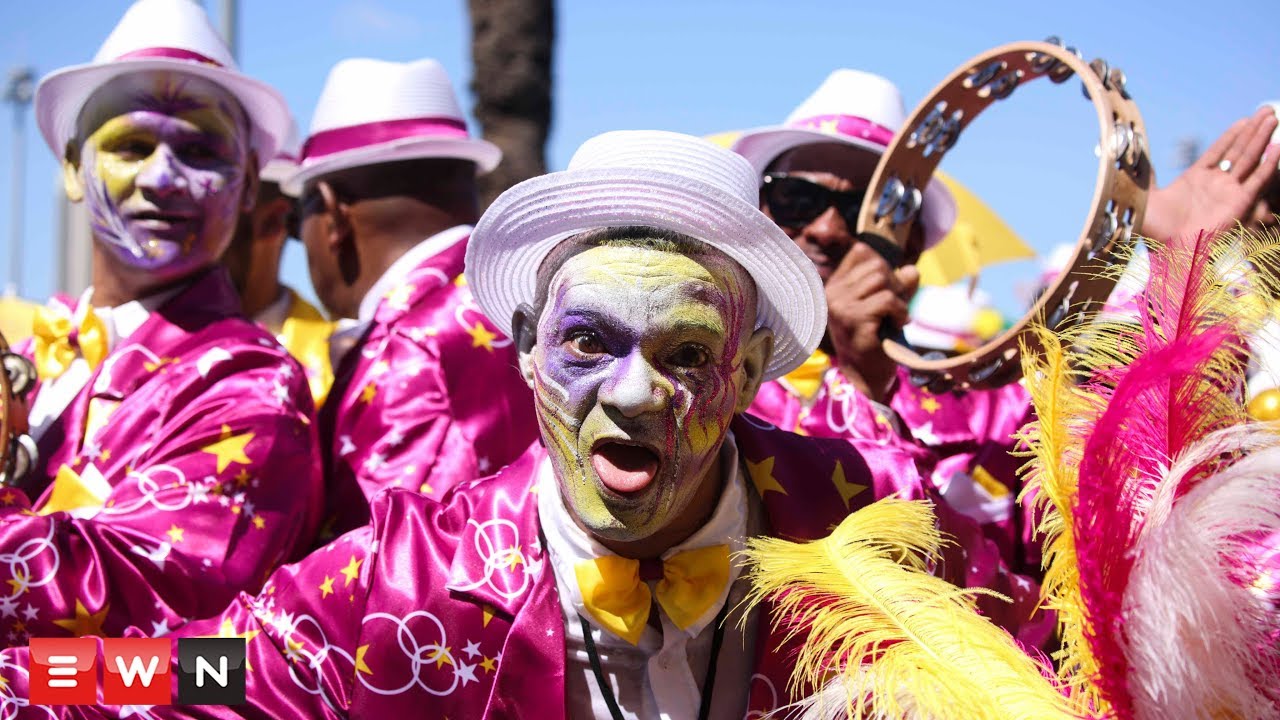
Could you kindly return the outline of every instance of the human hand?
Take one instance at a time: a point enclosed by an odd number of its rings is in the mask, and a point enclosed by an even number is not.
[[[896,378],[897,366],[884,352],[879,331],[883,320],[887,319],[901,328],[909,320],[908,303],[919,285],[919,273],[913,264],[895,269],[869,245],[859,242],[852,247],[825,285],[828,308],[828,333],[841,371],[849,382],[874,401],[883,403]]]
[[[1269,183],[1279,175],[1277,161],[1280,157],[1280,145],[1267,145],[1277,125],[1276,115],[1268,106],[1253,115],[1236,122],[1192,165],[1166,187],[1153,189],[1149,196],[1146,214],[1140,234],[1158,241],[1193,238],[1202,230],[1217,232],[1252,217],[1254,206]]]

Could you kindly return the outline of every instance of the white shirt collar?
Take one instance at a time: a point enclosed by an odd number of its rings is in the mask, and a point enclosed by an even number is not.
[[[93,307],[94,312],[108,331],[109,347],[113,348],[121,341],[128,338],[144,324],[150,315],[187,287],[186,284],[112,307]],[[75,306],[73,321],[78,325],[86,309],[90,307],[94,288],[91,286],[84,291]]]
[[[538,489],[539,520],[547,542],[548,555],[559,586],[578,613],[596,626],[594,619],[585,609],[577,582],[574,567],[577,563],[613,554],[590,536],[574,522],[561,496],[549,458],[539,468]],[[726,476],[723,491],[712,514],[706,523],[681,543],[669,549],[661,556],[665,559],[683,551],[723,544],[728,545],[733,558],[744,549],[747,534],[748,508],[747,490],[740,472],[738,452],[733,434],[729,431],[721,447],[721,467]],[[690,637],[696,637],[716,616],[727,599],[730,589],[742,571],[742,564],[734,559],[731,563],[730,576],[718,601],[684,631]],[[655,610],[661,612],[660,607],[655,604]]]
[[[398,285],[411,271],[431,257],[451,247],[469,236],[472,230],[471,225],[459,225],[440,232],[424,240],[409,250],[394,262],[373,285],[362,299],[358,311],[358,319],[361,325],[366,325],[371,322],[384,296]]]
[[[288,317],[292,305],[293,295],[290,289],[282,285],[276,299],[262,310],[253,318],[256,323],[265,328],[274,335],[278,335],[281,331],[284,322]]]

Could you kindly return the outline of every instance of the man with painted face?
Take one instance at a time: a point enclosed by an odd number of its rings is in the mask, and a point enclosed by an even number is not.
[[[329,492],[326,526],[336,534],[368,522],[368,500],[386,487],[404,487],[437,498],[456,483],[486,475],[518,457],[535,440],[537,432],[527,388],[518,376],[513,346],[481,312],[462,276],[467,240],[477,216],[476,174],[496,167],[501,153],[492,143],[470,137],[447,74],[435,59],[402,63],[352,58],[336,64],[328,76],[303,147],[298,171],[285,181],[284,190],[299,197],[300,236],[306,248],[313,286],[332,318],[355,318],[355,322],[332,337],[335,383],[319,421]]]
[[[253,209],[241,216],[231,243],[222,259],[240,296],[244,313],[268,330],[302,364],[317,407],[323,404],[333,380],[329,342],[336,325],[327,319],[313,306],[280,280],[280,265],[285,242],[297,229],[291,226],[296,219],[294,200],[282,192],[280,185],[286,177],[296,172],[299,143],[296,127],[291,123],[288,142],[260,172],[257,195]]]
[[[792,700],[786,685],[797,644],[772,623],[769,607],[743,616],[740,550],[749,536],[816,539],[851,512],[889,494],[918,499],[927,494],[908,455],[870,443],[800,437],[743,415],[761,382],[789,372],[813,351],[823,333],[825,306],[820,280],[803,253],[755,207],[756,177],[742,158],[702,140],[671,132],[611,132],[584,143],[564,171],[528,180],[502,194],[479,221],[468,248],[467,277],[481,308],[518,343],[520,372],[532,388],[543,441],[495,476],[458,486],[439,503],[416,493],[392,490],[375,498],[372,525],[348,534],[301,562],[277,571],[257,598],[245,596],[222,615],[183,628],[188,634],[234,633],[248,638],[248,695],[252,709],[280,717],[524,717],[737,718],[776,711]],[[18,651],[3,659],[0,710],[26,691],[25,662]],[[979,560],[954,551],[939,570],[947,574]],[[962,533],[964,520],[941,509],[944,529]],[[207,717],[227,717],[246,708],[207,708]],[[97,711],[78,707],[67,716],[93,716]]]
[[[321,487],[312,405],[301,369],[269,335],[239,316],[239,302],[224,270],[217,265],[241,212],[250,207],[256,190],[257,158],[270,156],[288,124],[288,111],[276,91],[241,74],[201,9],[186,0],[141,0],[128,10],[91,64],[65,68],[43,79],[34,104],[43,136],[63,161],[66,192],[72,201],[87,203],[93,231],[93,287],[74,303],[54,303],[37,315],[34,340],[25,349],[39,370],[29,418],[40,457],[29,476],[0,493],[0,622],[6,644],[24,644],[27,638],[119,633],[132,624],[158,635],[191,618],[213,615],[241,590],[255,590],[277,564],[300,556],[319,526]]]

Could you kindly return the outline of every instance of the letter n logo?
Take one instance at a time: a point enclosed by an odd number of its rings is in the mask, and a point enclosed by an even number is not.
[[[245,700],[245,666],[246,642],[244,638],[180,638],[178,642],[179,656],[179,686],[177,703],[181,704],[204,705],[222,705],[243,704]]]

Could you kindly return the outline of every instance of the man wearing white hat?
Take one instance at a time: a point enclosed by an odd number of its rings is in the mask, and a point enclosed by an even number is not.
[[[796,640],[771,622],[769,605],[743,616],[742,559],[734,555],[750,537],[819,538],[847,514],[885,496],[924,497],[925,490],[910,458],[890,448],[797,436],[742,416],[761,382],[789,372],[815,348],[824,330],[824,297],[812,264],[756,207],[755,174],[740,157],[695,137],[650,131],[609,133],[585,142],[565,170],[525,181],[500,196],[479,221],[467,253],[467,278],[485,312],[518,343],[520,371],[533,389],[543,440],[497,475],[457,487],[439,503],[412,492],[384,492],[374,503],[373,522],[270,578],[263,593],[183,631],[201,635],[225,626],[248,636],[248,700],[255,709],[300,717],[652,718],[737,718],[766,715],[787,706]],[[3,658],[0,696],[25,692],[20,653]],[[942,527],[963,539],[977,528],[942,509]],[[981,560],[955,548],[940,568],[949,573]],[[208,717],[230,717],[244,708],[208,708]]]
[[[275,564],[300,556],[319,526],[322,488],[311,400],[299,365],[267,334],[240,316],[238,298],[219,261],[240,215],[254,201],[258,157],[271,157],[290,120],[278,92],[240,73],[201,9],[187,0],[141,0],[129,9],[90,64],[64,68],[44,78],[35,94],[36,113],[44,138],[63,163],[69,198],[87,203],[94,233],[93,287],[74,303],[54,303],[37,315],[33,342],[25,349],[40,372],[30,417],[39,457],[30,476],[0,493],[0,618],[6,643],[24,643],[27,638],[119,633],[132,624],[159,635],[188,619],[214,613],[240,591],[256,589]]]
[[[321,406],[333,382],[329,340],[336,326],[294,290],[280,281],[280,266],[284,245],[291,233],[296,236],[294,200],[282,192],[280,184],[296,170],[300,141],[296,126],[291,121],[288,141],[259,174],[259,186],[253,210],[241,216],[231,243],[222,261],[227,268],[240,296],[244,313],[269,331],[303,365],[316,407]]]
[[[945,185],[936,181],[925,187],[921,212],[900,267],[894,267],[870,246],[855,239],[856,218],[877,163],[907,116],[897,86],[879,75],[843,68],[835,71],[780,125],[742,132],[732,147],[749,161],[760,178],[760,206],[814,263],[823,281],[829,312],[826,333],[818,350],[791,374],[763,386],[750,411],[784,428],[815,436],[867,440],[898,448],[911,454],[944,497],[966,498],[955,506],[985,525],[1009,565],[1023,569],[1020,518],[1014,511],[1017,482],[1014,464],[1005,478],[976,465],[977,458],[997,455],[1013,447],[1012,433],[1020,427],[1031,403],[1019,385],[972,394],[934,393],[912,386],[906,373],[882,351],[880,331],[884,323],[903,327],[920,276],[913,265],[922,251],[942,240],[955,220],[956,205]],[[1035,586],[1024,582],[1014,589],[1017,611],[995,618],[1029,644],[1039,645],[1050,638],[1053,625],[1041,616],[1027,623],[1036,602]],[[998,494],[1004,510],[994,515],[967,501],[968,497]],[[994,577],[984,568],[976,568],[967,581],[974,586],[985,586]]]
[[[437,498],[457,483],[490,473],[518,457],[537,436],[528,390],[517,374],[514,347],[480,311],[462,277],[467,240],[477,215],[476,173],[491,170],[501,158],[496,145],[470,137],[446,72],[431,58],[405,63],[352,58],[338,63],[330,72],[302,149],[298,170],[284,182],[284,192],[299,195],[300,236],[306,248],[313,287],[333,318],[355,318],[354,325],[334,335],[335,384],[320,416],[331,512],[326,517],[338,533],[368,520],[368,499],[386,487],[403,487]]]

